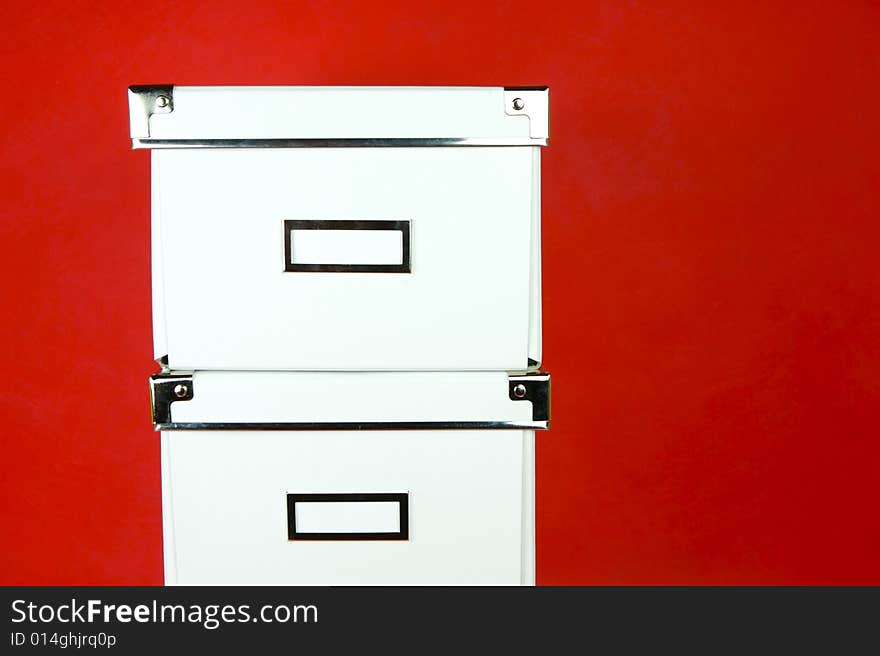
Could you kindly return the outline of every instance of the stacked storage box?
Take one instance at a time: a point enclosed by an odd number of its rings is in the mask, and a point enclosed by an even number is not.
[[[549,138],[547,88],[347,87],[194,87],[142,86],[128,91],[133,148],[151,150],[154,345],[162,371],[151,379],[154,425],[161,432],[165,578],[168,584],[525,584],[534,583],[534,434],[549,423],[549,376],[541,370],[540,151]]]

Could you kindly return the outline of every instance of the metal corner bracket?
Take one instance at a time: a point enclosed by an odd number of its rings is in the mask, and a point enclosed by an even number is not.
[[[546,143],[549,138],[549,88],[545,86],[536,86],[532,87],[505,87],[504,92],[505,113],[512,116],[525,116],[529,117],[530,133],[530,138],[542,140]]]
[[[150,376],[150,386],[152,413],[152,421],[156,427],[171,424],[171,404],[178,401],[188,401],[194,399],[193,378],[193,372],[164,372]]]
[[[509,399],[516,401],[530,401],[532,405],[532,421],[543,424],[542,429],[549,428],[550,414],[550,392],[551,378],[549,373],[537,371],[520,374],[512,374],[508,375]]]
[[[148,139],[150,135],[150,117],[154,114],[168,114],[174,110],[173,85],[142,85],[129,87],[128,94],[130,125],[130,135],[133,140],[140,139]]]

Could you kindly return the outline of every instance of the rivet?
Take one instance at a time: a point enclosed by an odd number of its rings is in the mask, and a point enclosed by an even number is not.
[[[155,101],[157,107],[162,108],[169,106],[170,102],[170,97],[163,95],[159,95]]]
[[[182,398],[186,397],[189,391],[188,386],[183,384],[177,384],[173,390],[175,397]]]
[[[513,394],[516,398],[521,399],[525,397],[527,392],[525,385],[520,383],[513,386]]]
[[[522,98],[515,98],[512,102],[513,109],[518,111],[523,109],[525,105],[525,104]]]

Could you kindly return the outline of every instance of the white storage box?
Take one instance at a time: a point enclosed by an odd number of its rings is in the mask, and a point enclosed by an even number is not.
[[[541,359],[540,212],[540,147],[548,143],[548,91],[543,88],[132,87],[129,93],[133,147],[152,149],[154,354],[172,369],[213,370],[523,370],[536,367]]]
[[[199,372],[192,374],[160,374],[152,378],[154,421],[162,434],[162,474],[166,584],[528,584],[534,582],[534,430],[546,428],[549,418],[549,378],[545,373],[510,376],[501,372],[441,373],[393,373]]]

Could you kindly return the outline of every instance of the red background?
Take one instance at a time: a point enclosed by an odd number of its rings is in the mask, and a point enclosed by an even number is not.
[[[719,584],[880,583],[878,497],[880,466],[880,198],[878,194],[880,11],[876,3],[687,3],[676,6],[628,2],[362,2],[65,2],[11,6],[2,28],[4,96],[0,187],[3,375],[0,583],[158,584],[162,582],[159,443],[149,424],[146,379],[151,371],[148,154],[129,151],[126,87],[134,83],[227,84],[551,85],[551,146],[544,151],[545,365],[554,375],[554,424],[538,441],[538,582],[546,584]]]

